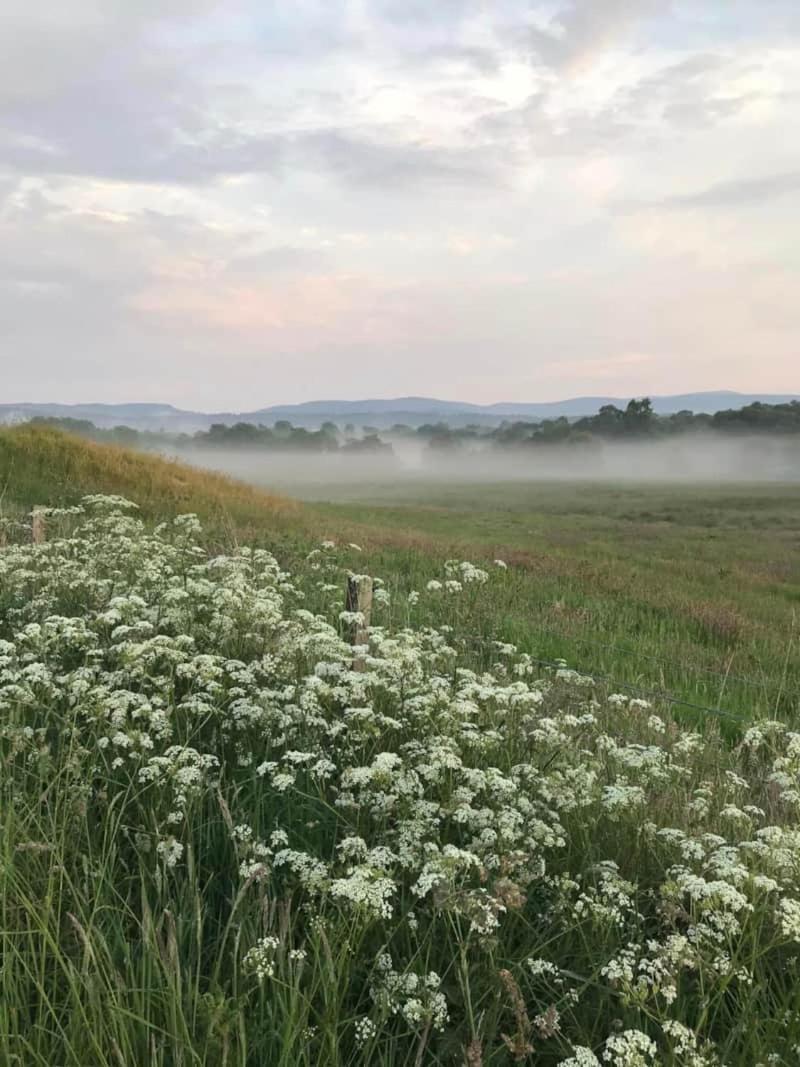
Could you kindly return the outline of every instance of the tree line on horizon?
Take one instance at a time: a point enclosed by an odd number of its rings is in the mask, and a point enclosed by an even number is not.
[[[620,441],[658,440],[682,434],[771,435],[800,434],[800,401],[769,405],[759,402],[710,414],[682,411],[669,415],[657,415],[649,398],[632,399],[624,409],[611,404],[602,406],[596,415],[577,418],[560,417],[540,420],[506,420],[491,429],[479,424],[453,427],[443,420],[414,427],[399,423],[383,431],[371,426],[356,427],[349,422],[342,427],[329,420],[316,429],[295,426],[288,420],[277,420],[272,426],[243,422],[231,424],[216,423],[194,434],[143,430],[121,425],[111,428],[97,427],[91,420],[42,416],[33,417],[30,424],[48,426],[97,441],[150,450],[169,448],[181,450],[216,448],[239,450],[289,451],[384,456],[393,454],[392,440],[418,440],[434,453],[445,453],[478,443],[502,449],[520,449],[557,444],[587,445],[597,440]]]

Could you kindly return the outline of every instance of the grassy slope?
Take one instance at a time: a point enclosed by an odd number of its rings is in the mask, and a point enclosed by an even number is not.
[[[27,510],[40,503],[59,507],[76,503],[84,495],[94,493],[117,493],[135,501],[147,518],[161,518],[184,512],[194,512],[222,536],[232,534],[241,539],[252,537],[267,525],[280,534],[300,528],[309,516],[298,503],[237,482],[222,475],[197,470],[180,463],[118,447],[98,444],[47,428],[24,426],[0,431],[0,492],[5,512]]]
[[[266,543],[294,570],[314,540],[328,535],[361,543],[367,552],[352,557],[352,567],[386,577],[395,592],[394,622],[404,622],[404,594],[441,575],[442,560],[452,556],[485,562],[499,556],[513,564],[512,570],[471,607],[459,607],[461,624],[477,635],[511,641],[545,659],[562,657],[585,670],[629,683],[666,689],[688,700],[743,714],[795,714],[800,683],[800,650],[794,619],[800,598],[800,491],[797,487],[679,488],[536,485],[438,486],[375,490],[360,502],[304,506],[221,476],[128,450],[93,444],[47,429],[24,427],[0,431],[0,485],[5,507],[29,508],[37,503],[68,504],[91,492],[118,492],[136,501],[153,519],[189,510],[200,514],[214,542],[247,541]],[[423,596],[413,621],[451,621],[433,598]]]

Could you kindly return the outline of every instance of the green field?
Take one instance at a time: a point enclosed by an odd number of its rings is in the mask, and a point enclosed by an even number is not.
[[[500,557],[512,565],[509,576],[477,621],[480,632],[514,643],[543,658],[563,657],[576,666],[626,682],[666,690],[687,700],[747,715],[795,712],[800,684],[800,650],[797,613],[800,606],[800,485],[610,485],[587,483],[404,484],[397,487],[339,487],[336,502],[313,504],[334,531],[347,522],[367,526],[377,573],[388,573],[417,589],[448,555],[485,561]]]
[[[0,1062],[15,1067],[511,1067],[794,1067],[800,1047],[800,735],[797,731],[799,487],[404,483],[303,489],[305,504],[153,457],[25,428],[0,432]],[[354,654],[342,609],[346,576],[354,572],[379,578],[367,644]],[[30,508],[49,503],[44,541],[31,544]]]

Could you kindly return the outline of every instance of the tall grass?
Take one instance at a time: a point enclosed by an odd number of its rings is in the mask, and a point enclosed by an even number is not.
[[[364,670],[353,670],[353,651],[337,634],[341,559],[330,547],[314,553],[294,580],[264,551],[210,557],[191,519],[154,531],[105,508],[95,517],[72,516],[68,537],[0,550],[0,1063],[28,1065],[305,1065],[536,1064],[692,1067],[791,1065],[800,1046],[800,845],[796,829],[800,798],[800,744],[783,723],[757,723],[732,743],[708,720],[699,732],[679,724],[668,709],[627,698],[570,671],[546,671],[513,647],[471,652],[467,640],[496,589],[514,572],[453,565],[443,579],[462,582],[432,609],[425,604],[445,589],[379,603]]]
[[[179,462],[117,446],[100,444],[46,427],[27,425],[0,430],[0,496],[7,509],[24,510],[37,505],[64,506],[76,504],[84,495],[94,493],[120,494],[135,499],[143,515],[153,518],[173,516],[185,512],[196,512],[213,532],[221,537],[247,539],[269,528],[277,535],[302,530],[304,513],[302,506],[286,497],[275,495],[218,474],[199,470]]]

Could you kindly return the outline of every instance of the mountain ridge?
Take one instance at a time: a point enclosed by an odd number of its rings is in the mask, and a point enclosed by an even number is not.
[[[170,404],[141,402],[123,403],[36,403],[0,404],[0,423],[23,422],[38,416],[84,418],[104,427],[125,424],[134,428],[186,432],[208,428],[212,423],[259,422],[287,419],[299,425],[314,426],[324,421],[346,420],[358,425],[374,425],[383,428],[397,422],[439,421],[497,423],[507,418],[537,419],[559,417],[575,418],[596,414],[601,406],[608,404],[624,407],[630,398],[607,396],[580,396],[554,401],[530,402],[498,402],[486,405],[429,397],[408,396],[392,398],[369,398],[358,400],[317,400],[291,404],[278,404],[240,412],[205,412],[182,409]],[[756,402],[775,404],[800,400],[800,394],[756,394],[719,390],[651,396],[654,409],[658,414],[668,415],[684,409],[711,414],[727,408],[737,408]]]

